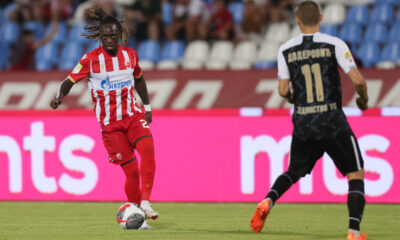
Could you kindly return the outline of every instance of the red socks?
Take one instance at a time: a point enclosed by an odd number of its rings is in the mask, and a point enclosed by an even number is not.
[[[134,161],[127,164],[122,167],[123,170],[126,176],[125,187],[125,191],[129,202],[133,202],[139,205],[140,207],[141,199],[141,194],[139,182],[140,180],[138,164],[138,160],[134,160]]]
[[[140,169],[141,184],[142,200],[149,200],[151,193],[153,185],[155,173],[155,160],[154,147],[154,143],[152,138],[143,138],[136,144],[136,149],[140,155],[141,160]]]

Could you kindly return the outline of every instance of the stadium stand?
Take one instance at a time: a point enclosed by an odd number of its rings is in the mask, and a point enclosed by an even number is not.
[[[357,23],[363,25],[367,25],[369,21],[369,10],[367,5],[355,5],[350,7],[347,13],[346,22],[347,23]]]
[[[339,3],[330,3],[323,9],[322,13],[324,17],[323,16],[322,24],[338,24],[344,22],[345,18],[346,10],[344,5]]]
[[[227,42],[211,40],[202,40],[188,41],[184,38],[172,41],[167,41],[163,38],[157,41],[146,40],[139,42],[135,39],[130,39],[128,45],[135,48],[140,56],[142,67],[146,69],[175,69],[181,67],[185,69],[224,69],[228,68],[237,69],[246,69],[253,68],[257,69],[272,68],[276,66],[276,53],[271,53],[278,45],[301,33],[292,18],[291,20],[278,22],[266,22],[262,36],[259,41],[245,40]],[[400,42],[400,0],[319,0],[324,17],[321,27],[321,32],[340,37],[348,43],[356,58],[360,59],[364,67],[382,67],[387,68],[398,67],[398,55],[395,50]],[[90,51],[99,46],[98,42],[84,38],[80,35],[84,30],[85,23],[80,23],[73,25],[68,21],[59,22],[59,30],[50,42],[36,51],[35,56],[35,70],[44,71],[56,69],[66,70],[74,66],[72,54]],[[0,70],[8,70],[10,66],[8,60],[12,52],[12,47],[21,36],[21,32],[25,29],[32,31],[37,41],[47,35],[51,29],[50,24],[44,24],[34,20],[21,23],[10,19],[10,14],[18,8],[14,2],[0,10],[0,48],[3,53],[0,58]],[[237,27],[243,22],[243,13],[245,6],[244,1],[231,1],[228,6]],[[165,26],[172,22],[174,7],[174,2],[162,1],[162,21]],[[213,0],[205,1],[210,7]],[[59,60],[55,61],[50,60],[52,57]]]
[[[325,33],[330,35],[337,36],[339,35],[338,26],[336,25],[321,25],[320,31],[321,33]]]
[[[285,22],[281,22],[283,23],[279,23],[271,24],[268,29],[265,35],[265,40],[268,41],[276,42],[281,43],[289,39],[290,33],[290,28],[289,23]]]
[[[58,69],[67,71],[73,69],[73,68],[77,63],[84,52],[83,46],[81,43],[77,42],[68,42],[64,47],[62,51],[61,56],[59,59],[58,65]]]
[[[225,69],[232,56],[232,52],[234,48],[233,43],[229,41],[218,41],[213,44],[211,49],[210,52],[210,57],[205,66],[206,66],[207,69],[219,70],[217,69]]]
[[[378,68],[389,69],[395,68],[396,64],[396,63],[400,63],[400,43],[398,42],[393,42],[385,46],[382,52],[377,65]]]
[[[279,45],[279,44],[272,42],[265,42],[261,45],[260,49],[257,54],[257,58],[256,62],[254,66],[255,69],[268,69],[276,67],[277,61],[276,62]]]
[[[255,61],[256,61],[256,57],[257,47],[255,43],[250,41],[245,41],[240,43],[239,43],[235,49],[233,55],[232,60],[229,64],[230,68],[235,70],[250,69]]]
[[[190,43],[189,44],[186,49],[184,55],[183,59],[181,63],[183,68],[186,69],[201,69],[204,65],[208,58],[209,52],[209,45],[206,41],[198,40]]]
[[[357,54],[359,58],[362,62],[365,67],[369,67],[373,66],[378,62],[379,58],[379,47],[378,43],[371,41],[366,41],[362,43],[358,50]]]
[[[239,24],[243,21],[243,17],[244,5],[242,2],[234,2],[229,5],[228,8],[231,13],[233,17],[233,20],[235,24]]]
[[[184,42],[182,41],[170,41],[165,44],[162,51],[161,56],[161,61],[157,64],[157,68],[166,70],[169,69],[174,69],[178,68],[180,60],[181,60],[184,54]]]

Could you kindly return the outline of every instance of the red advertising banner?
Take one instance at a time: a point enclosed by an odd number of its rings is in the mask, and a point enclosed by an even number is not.
[[[272,109],[277,108],[287,108],[291,107],[279,95],[277,91],[278,81],[276,75],[276,70],[260,70],[238,71],[231,70],[221,71],[194,71],[178,70],[176,71],[149,71],[144,73],[151,97],[151,102],[153,109],[201,109],[224,108],[257,107]],[[68,72],[0,72],[0,109],[48,109],[49,102],[55,96],[62,81],[67,76]],[[400,70],[386,70],[366,69],[361,71],[368,81],[369,102],[370,107],[400,106]],[[84,108],[89,109],[93,108],[92,100],[84,80],[72,88],[70,95],[65,99],[63,108]],[[355,107],[355,93],[350,79],[341,72],[342,80],[343,106]]]
[[[152,197],[152,201],[168,201],[257,202],[263,198],[275,179],[287,168],[292,128],[290,115],[267,115],[256,117],[241,117],[238,110],[188,111],[164,111],[154,112],[154,121],[151,126],[154,135],[157,166],[155,182]],[[125,201],[124,175],[119,167],[109,163],[107,154],[102,144],[99,126],[91,111],[52,111],[0,112],[0,200],[90,201]],[[365,183],[366,195],[368,203],[400,203],[400,163],[397,158],[400,154],[400,137],[397,130],[400,122],[400,117],[385,117],[377,115],[349,117],[350,123],[359,141],[361,152],[365,162],[366,178]],[[345,202],[348,188],[346,179],[342,177],[335,167],[329,156],[325,155],[317,164],[312,173],[298,182],[282,198],[282,202]]]

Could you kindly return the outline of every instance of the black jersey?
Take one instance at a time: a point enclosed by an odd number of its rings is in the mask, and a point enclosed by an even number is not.
[[[290,79],[293,88],[294,98],[294,109],[293,118],[294,130],[293,134],[302,139],[318,139],[335,136],[350,129],[342,108],[342,98],[340,78],[338,70],[338,64],[347,73],[356,66],[348,47],[343,41],[338,38],[319,32],[311,35],[301,35],[290,40],[281,46],[278,55],[278,75],[279,79]]]

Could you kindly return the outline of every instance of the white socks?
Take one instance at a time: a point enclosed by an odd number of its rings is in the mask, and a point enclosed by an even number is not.
[[[353,232],[354,237],[359,237],[360,233],[360,231],[359,230],[349,229],[349,232]]]

